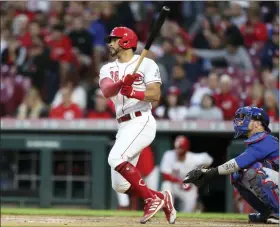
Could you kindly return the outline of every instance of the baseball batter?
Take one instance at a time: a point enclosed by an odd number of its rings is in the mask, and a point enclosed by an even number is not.
[[[116,116],[118,124],[118,130],[115,143],[109,154],[108,162],[112,170],[111,172],[112,186],[115,191],[139,196],[143,199],[145,204],[143,217],[141,218],[140,223],[145,223],[150,219],[162,208],[169,223],[175,223],[176,215],[176,211],[172,202],[172,194],[168,191],[160,192],[149,189],[146,184],[136,166],[141,150],[151,144],[155,137],[156,133],[156,122],[151,112],[152,107],[151,102],[160,100],[161,91],[161,80],[158,65],[152,60],[145,57],[136,74],[132,75],[131,74],[136,66],[140,56],[133,53],[136,49],[138,40],[137,36],[131,29],[124,27],[116,27],[111,32],[106,41],[107,41],[111,56],[118,59],[105,65],[101,68],[99,77],[99,85],[105,97],[111,99],[114,103],[116,111]]]
[[[187,137],[180,135],[176,137],[174,144],[174,150],[170,150],[165,152],[161,161],[160,170],[163,178],[162,189],[171,191],[174,197],[179,198],[181,206],[180,210],[187,213],[194,212],[196,205],[198,197],[198,190],[196,186],[192,184],[185,185],[182,180],[186,175],[189,171],[197,167],[205,166],[209,166],[213,163],[213,158],[209,154],[205,152],[201,153],[194,153],[189,151],[190,143]]]
[[[266,114],[262,108],[246,106],[238,109],[235,114],[234,122],[235,138],[244,135],[249,138],[244,141],[248,148],[241,155],[215,168],[208,168],[195,169],[188,173],[184,180],[185,183],[193,183],[198,186],[201,186],[209,182],[214,175],[227,175],[231,174],[231,181],[233,185],[244,199],[259,213],[252,213],[248,215],[249,222],[256,223],[279,224],[279,143],[278,139],[272,136],[269,127],[270,120],[268,115]]]

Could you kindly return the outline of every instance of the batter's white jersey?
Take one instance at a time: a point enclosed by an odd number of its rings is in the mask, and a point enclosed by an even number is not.
[[[134,55],[132,59],[128,62],[124,63],[119,63],[118,59],[113,62],[108,63],[101,68],[99,78],[99,83],[103,78],[107,77],[111,79],[115,82],[119,81],[126,75],[132,73],[136,66],[141,55]],[[135,72],[141,76],[141,78],[139,81],[135,81],[133,85],[134,89],[140,91],[145,91],[147,84],[157,82],[162,83],[161,80],[159,69],[157,65],[153,60],[148,58],[144,58],[137,72]],[[129,113],[139,111],[147,111],[152,109],[152,106],[150,102],[141,101],[133,98],[128,98],[119,93],[110,99],[115,103],[116,115],[117,119],[118,118]]]
[[[185,160],[183,161],[179,161],[176,154],[175,150],[169,150],[164,153],[161,163],[160,168],[161,173],[171,174],[178,177],[178,178],[183,179],[187,174],[189,172],[199,166],[209,166],[213,163],[213,159],[209,154],[205,152],[201,153],[195,153],[188,151],[185,155]]]

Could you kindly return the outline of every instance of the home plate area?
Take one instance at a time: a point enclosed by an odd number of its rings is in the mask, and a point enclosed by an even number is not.
[[[139,223],[139,217],[86,217],[55,216],[51,216],[13,215],[3,215],[1,219],[1,226],[6,227],[26,226],[31,227],[42,227],[46,226],[51,227],[63,227],[67,226],[84,227],[97,227],[95,226],[103,227],[123,227],[125,226],[130,227],[145,226],[162,227],[171,226],[167,222],[163,217],[155,217],[144,225]],[[261,227],[266,225],[259,224],[257,225],[253,224],[249,224],[246,220],[227,221],[223,219],[211,219],[211,220],[195,218],[178,218],[175,225],[172,226],[185,227],[233,227],[231,226],[239,227]]]

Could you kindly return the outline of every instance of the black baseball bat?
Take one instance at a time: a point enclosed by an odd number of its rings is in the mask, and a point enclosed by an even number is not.
[[[159,16],[152,30],[150,35],[149,36],[148,40],[140,56],[138,63],[133,72],[133,74],[135,74],[147,53],[151,46],[158,34],[164,22],[167,17],[167,16],[170,11],[170,10],[167,6],[163,6],[163,8],[162,8]]]

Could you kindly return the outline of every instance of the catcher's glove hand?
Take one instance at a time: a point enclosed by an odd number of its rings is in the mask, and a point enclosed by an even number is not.
[[[192,183],[198,187],[200,187],[207,183],[211,180],[213,176],[218,175],[218,168],[208,168],[210,169],[205,168],[201,167],[203,168],[197,168],[189,172],[186,176],[183,181],[185,183]]]

